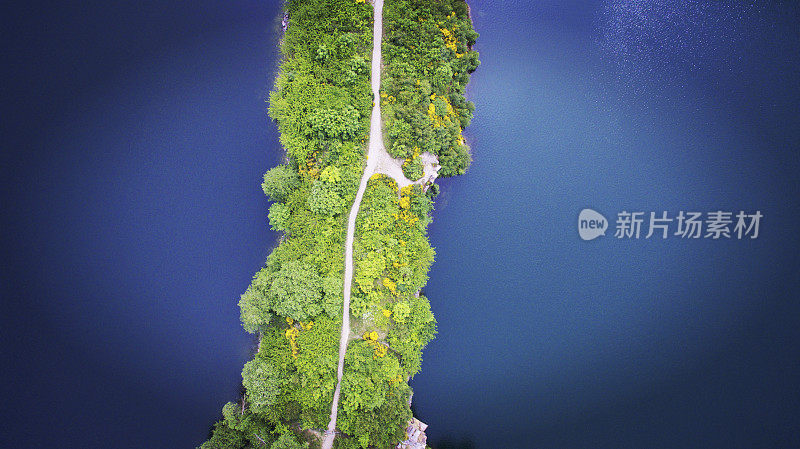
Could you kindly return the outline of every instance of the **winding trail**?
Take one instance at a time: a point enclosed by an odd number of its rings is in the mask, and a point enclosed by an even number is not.
[[[345,265],[344,276],[342,321],[337,372],[337,381],[331,406],[330,420],[322,441],[321,449],[331,449],[335,438],[338,407],[340,397],[345,355],[350,336],[350,307],[351,287],[354,269],[353,264],[353,248],[356,220],[369,179],[376,173],[383,173],[394,179],[400,188],[415,183],[421,185],[436,178],[439,169],[438,158],[428,153],[423,153],[424,176],[413,182],[406,177],[402,170],[403,159],[391,157],[384,147],[382,133],[380,99],[381,71],[382,54],[381,49],[383,26],[382,18],[383,0],[373,0],[374,15],[373,28],[373,47],[371,65],[371,86],[373,99],[366,166],[362,175],[359,188],[349,213],[345,247]]]
[[[330,420],[321,445],[321,449],[331,449],[334,441],[344,362],[350,331],[350,304],[351,286],[353,274],[353,246],[356,220],[367,184],[371,176],[375,173],[380,161],[389,156],[383,147],[379,90],[380,90],[381,43],[383,30],[382,17],[383,0],[374,0],[373,49],[371,65],[371,84],[374,105],[372,110],[366,167],[363,173],[357,193],[349,214],[345,246],[345,260],[342,323],[339,350],[339,357],[337,371],[337,381],[331,407]]]

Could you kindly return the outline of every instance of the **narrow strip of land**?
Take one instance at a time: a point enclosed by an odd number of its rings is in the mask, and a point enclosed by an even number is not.
[[[346,349],[350,332],[350,312],[349,308],[353,273],[353,246],[356,220],[368,181],[375,171],[381,158],[381,153],[386,153],[383,145],[380,104],[380,78],[383,0],[374,0],[373,47],[371,69],[371,85],[374,103],[372,112],[367,157],[367,164],[362,176],[357,194],[349,213],[345,249],[345,260],[342,321],[337,372],[337,381],[331,406],[330,420],[322,442],[321,449],[331,449],[334,440]]]

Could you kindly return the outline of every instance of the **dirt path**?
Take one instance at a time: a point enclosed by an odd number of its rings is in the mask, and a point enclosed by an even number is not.
[[[330,420],[322,442],[321,449],[331,449],[335,435],[338,407],[340,397],[345,357],[350,331],[350,314],[349,310],[353,272],[353,246],[356,220],[367,184],[371,176],[376,173],[383,173],[394,179],[401,188],[413,183],[402,172],[403,159],[392,158],[385,149],[383,143],[380,102],[381,66],[381,45],[383,30],[382,16],[383,0],[374,0],[373,48],[371,66],[371,85],[373,100],[366,167],[362,175],[358,191],[349,213],[345,249],[345,260],[342,321],[337,372],[337,381],[331,407]],[[437,157],[423,152],[424,171],[425,175],[414,183],[422,184],[426,181],[435,179],[439,167]]]
[[[337,372],[337,381],[331,407],[330,420],[322,442],[321,449],[331,449],[334,441],[344,362],[350,330],[350,305],[351,286],[353,274],[353,246],[356,220],[364,193],[369,179],[375,173],[380,161],[384,159],[382,153],[388,156],[383,146],[379,92],[380,86],[381,42],[383,29],[382,24],[382,16],[383,0],[374,0],[373,49],[371,71],[371,82],[374,104],[372,112],[368,147],[367,164],[362,176],[357,194],[349,213],[345,249],[345,260],[342,321]]]

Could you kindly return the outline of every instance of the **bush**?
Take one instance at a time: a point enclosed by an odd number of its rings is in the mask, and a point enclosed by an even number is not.
[[[283,203],[274,203],[269,209],[268,218],[272,229],[276,231],[285,231],[290,221],[291,209]]]
[[[284,201],[290,193],[300,185],[300,180],[296,172],[290,167],[286,165],[280,165],[271,169],[264,175],[264,179],[262,185],[262,189],[267,196],[273,201]]]
[[[403,173],[406,177],[413,182],[419,180],[424,174],[424,164],[419,156],[413,156],[412,158],[406,159],[402,166]]]

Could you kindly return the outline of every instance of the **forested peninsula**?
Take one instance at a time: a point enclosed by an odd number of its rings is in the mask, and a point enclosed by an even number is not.
[[[424,447],[424,441],[409,439],[411,389],[407,382],[421,370],[422,350],[436,333],[436,324],[428,299],[421,293],[435,255],[426,234],[438,188],[435,177],[464,174],[472,159],[462,131],[471,121],[474,106],[464,98],[465,85],[480,61],[472,48],[477,38],[464,0],[376,0],[374,5],[362,0],[290,0],[285,3],[287,27],[281,44],[282,64],[269,99],[269,115],[277,124],[286,153],[285,163],[267,171],[261,188],[270,200],[269,225],[284,235],[239,301],[244,329],[259,336],[258,350],[242,371],[244,394],[238,401],[227,403],[202,449],[223,448],[361,448]],[[344,286],[345,266],[352,267],[352,284]]]

